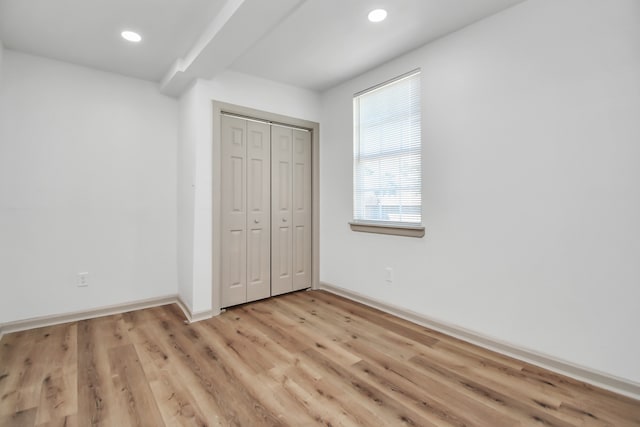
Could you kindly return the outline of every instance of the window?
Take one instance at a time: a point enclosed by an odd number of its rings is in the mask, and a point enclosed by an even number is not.
[[[421,222],[421,126],[420,71],[415,71],[355,95],[353,103],[354,109],[354,221],[350,223],[353,230],[390,234],[398,234],[420,237],[425,234]]]

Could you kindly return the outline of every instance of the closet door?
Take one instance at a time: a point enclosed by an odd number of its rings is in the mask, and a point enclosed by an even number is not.
[[[311,209],[312,202],[311,165],[311,132],[293,129],[293,188],[292,193],[293,199],[292,203],[293,213],[293,239],[292,258],[293,274],[293,290],[305,289],[311,286]]]
[[[272,125],[271,132],[272,197],[272,240],[271,259],[272,263],[271,274],[271,295],[277,295],[292,291],[293,286],[292,251],[293,246],[292,233],[292,164],[293,130],[288,128]]]
[[[311,287],[311,132],[272,125],[272,269],[272,295],[275,295]]]
[[[222,306],[229,306],[264,298],[270,296],[270,130],[269,124],[255,122],[227,116],[221,116],[222,136],[222,219]]]
[[[221,116],[221,150],[222,154],[221,167],[222,202],[221,211],[222,233],[221,237],[222,253],[221,271],[222,275],[222,290],[221,301],[223,307],[229,306],[246,302],[247,291],[246,280],[246,261],[247,257],[246,230],[247,217],[246,200],[247,120],[225,116]]]
[[[271,218],[270,205],[271,201],[270,190],[271,167],[270,160],[270,125],[263,123],[247,121],[247,140],[247,203],[248,207],[247,220],[247,302],[269,297],[271,293],[270,282],[270,248]]]

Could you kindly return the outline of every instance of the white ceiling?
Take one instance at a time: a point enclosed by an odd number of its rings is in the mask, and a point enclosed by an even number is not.
[[[210,78],[219,72],[229,69],[314,90],[324,90],[419,46],[522,1],[518,0],[0,0],[0,39],[7,48],[158,82],[165,93],[177,95],[195,78]],[[365,15],[378,6],[389,11],[387,20],[378,24],[369,23]],[[135,45],[123,41],[119,35],[124,28],[142,33],[143,41]]]
[[[0,38],[6,48],[12,49],[153,81],[159,81],[176,58],[180,56],[193,45],[204,29],[220,10],[226,0],[0,0]],[[136,45],[124,41],[119,35],[123,29],[130,29],[142,33],[143,41]]]
[[[232,65],[232,69],[266,78],[316,90],[324,90],[424,44],[522,1],[518,0],[307,0],[291,16],[258,42]],[[380,23],[370,23],[367,18],[368,12],[379,7],[388,10],[388,18]]]

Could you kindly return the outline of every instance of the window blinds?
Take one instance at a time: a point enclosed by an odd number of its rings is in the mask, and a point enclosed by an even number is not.
[[[354,221],[390,223],[404,223],[417,224],[421,223],[421,125],[420,72],[416,71],[354,96]]]

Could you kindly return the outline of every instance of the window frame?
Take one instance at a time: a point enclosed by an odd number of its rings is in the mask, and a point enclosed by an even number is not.
[[[349,223],[351,231],[412,237],[423,237],[425,234],[425,228],[422,221],[422,137],[420,134],[420,153],[419,157],[420,161],[420,222],[401,222],[381,220],[377,220],[355,219],[356,209],[357,179],[356,160],[356,152],[359,148],[359,136],[360,132],[359,123],[357,117],[359,113],[357,109],[359,97],[417,74],[421,77],[421,69],[417,68],[357,93],[353,95],[352,102],[353,124],[353,163],[352,212],[353,218]],[[422,113],[420,113],[420,124],[422,128]],[[419,93],[420,100],[418,101],[422,104],[422,94]]]

